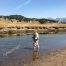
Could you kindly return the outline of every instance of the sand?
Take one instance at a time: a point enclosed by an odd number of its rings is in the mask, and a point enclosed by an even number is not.
[[[33,62],[30,64],[26,64],[23,66],[66,66],[66,49],[64,47],[64,49],[53,52],[45,55],[43,59],[42,60],[38,60]]]

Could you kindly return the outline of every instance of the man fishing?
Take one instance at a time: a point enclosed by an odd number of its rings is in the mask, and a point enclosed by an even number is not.
[[[34,51],[38,51],[39,49],[39,35],[37,31],[38,30],[35,30],[32,38],[33,38],[33,47]]]

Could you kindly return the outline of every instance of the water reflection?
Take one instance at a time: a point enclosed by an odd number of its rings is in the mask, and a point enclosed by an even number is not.
[[[36,50],[33,49],[32,60],[34,61],[38,59],[39,59],[39,50],[38,49]]]

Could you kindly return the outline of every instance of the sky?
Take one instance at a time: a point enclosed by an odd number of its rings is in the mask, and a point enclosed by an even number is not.
[[[22,15],[26,17],[35,18],[66,18],[66,0],[0,0],[0,15]]]

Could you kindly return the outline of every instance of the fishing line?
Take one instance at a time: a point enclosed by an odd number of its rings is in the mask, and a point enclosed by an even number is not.
[[[7,56],[7,55],[12,53],[20,48],[20,36],[19,39],[17,43],[17,46],[8,51],[4,53],[3,52],[3,56]],[[17,40],[16,39],[16,41],[17,41]]]

